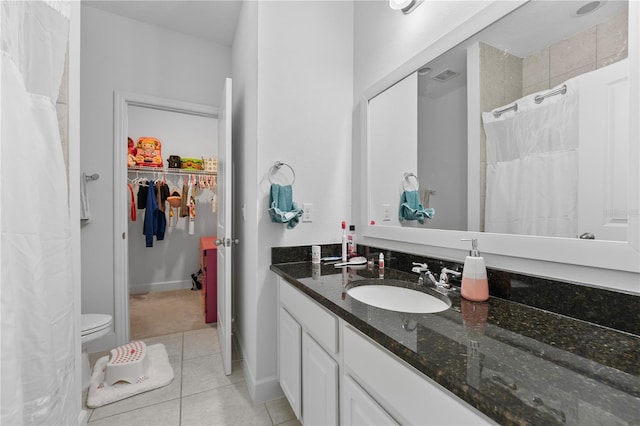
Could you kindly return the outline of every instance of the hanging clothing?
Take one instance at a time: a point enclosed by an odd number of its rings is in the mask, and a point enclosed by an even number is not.
[[[194,235],[195,231],[195,216],[196,218],[195,209],[195,200],[193,196],[193,186],[190,184],[188,188],[188,194],[189,206],[188,210],[189,214],[188,229],[188,235]]]
[[[188,207],[189,201],[189,187],[185,184],[183,184],[181,198],[182,196],[179,215],[181,217],[185,217],[189,216],[189,211]]]
[[[151,182],[147,188],[145,215],[143,233],[146,238],[146,247],[153,247],[153,239],[154,235],[158,240],[163,240],[166,228],[166,217],[165,213],[160,211],[157,202],[155,185]]]
[[[163,182],[156,182],[156,195],[157,199],[158,207],[161,212],[165,212],[165,204],[167,199],[170,195],[170,191],[168,185]]]
[[[131,221],[136,221],[136,208],[134,192],[132,184],[128,184],[128,188],[130,193],[130,213]]]

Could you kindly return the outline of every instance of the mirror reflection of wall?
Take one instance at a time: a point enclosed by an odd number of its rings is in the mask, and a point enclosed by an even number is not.
[[[589,14],[580,15],[573,1],[550,2],[532,1],[449,51],[426,64],[416,72],[418,79],[418,134],[417,167],[423,204],[435,209],[435,216],[420,227],[436,229],[484,231],[485,217],[487,161],[486,154],[486,138],[481,119],[478,131],[467,128],[468,116],[481,114],[508,105],[534,93],[552,89],[559,84],[580,75],[601,69],[628,57],[628,4],[625,0],[604,2]],[[590,195],[591,209],[599,209],[600,217],[593,223],[605,221],[610,228],[623,228],[627,220],[618,213],[625,211],[625,204],[606,201],[614,197],[622,201],[620,183],[626,181],[624,167],[602,165],[596,190],[600,191],[597,197]],[[626,232],[613,232],[576,221],[575,230],[557,234],[552,231],[492,231],[536,235],[574,237],[585,231],[594,232],[597,239],[626,240]],[[627,149],[625,144],[612,141],[603,151],[598,147],[599,152],[614,159]],[[469,144],[480,144],[480,158],[468,158]],[[468,175],[468,161],[480,162],[479,175]],[[586,193],[578,188],[575,197],[576,209],[586,204],[576,199]],[[580,180],[585,174],[585,162],[580,152]],[[370,139],[369,153],[377,152],[378,146]],[[369,170],[384,170],[376,167],[371,156]],[[395,183],[396,175],[385,174],[386,178]],[[619,120],[611,125],[625,125]],[[384,224],[400,226],[400,222]],[[478,56],[469,61],[469,54]],[[376,206],[372,197],[370,208]],[[581,136],[583,146],[588,141]],[[604,182],[616,182],[607,187]],[[581,135],[588,133],[581,129]]]
[[[418,99],[418,172],[420,183],[421,198],[425,208],[432,208],[436,211],[433,219],[426,221],[424,227],[434,229],[467,230],[467,97],[466,68],[463,63],[457,72],[448,67],[435,74],[429,65],[418,71],[419,80]]]

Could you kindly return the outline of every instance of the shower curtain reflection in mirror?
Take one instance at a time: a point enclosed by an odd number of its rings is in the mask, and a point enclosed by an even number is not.
[[[487,164],[486,181],[485,232],[564,237],[576,237],[578,222],[578,148],[578,83],[568,79],[566,93],[548,97],[539,103],[534,100],[539,93],[529,95],[516,101],[517,109],[504,112],[497,117],[491,112],[484,112],[482,116],[486,135]],[[509,105],[493,111],[500,111]]]

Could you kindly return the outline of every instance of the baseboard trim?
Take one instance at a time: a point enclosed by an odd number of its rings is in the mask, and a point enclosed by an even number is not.
[[[129,286],[129,294],[142,294],[154,292],[168,291],[175,290],[188,289],[192,288],[192,282],[189,280],[181,280],[177,281],[158,282],[150,283],[134,284]]]
[[[277,377],[273,376],[256,381],[255,377],[246,360],[247,359],[243,359],[243,369],[245,380],[249,393],[254,404],[260,404],[283,397],[284,395],[278,381]]]

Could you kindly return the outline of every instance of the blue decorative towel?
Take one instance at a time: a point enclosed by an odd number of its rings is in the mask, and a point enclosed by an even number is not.
[[[434,217],[435,212],[433,208],[427,208],[426,210],[420,202],[418,191],[403,191],[400,202],[399,214],[399,218],[401,222],[404,220],[418,220],[419,224],[424,224],[425,217],[430,219]]]
[[[292,201],[292,185],[287,185],[283,186],[278,184],[272,184],[270,192],[270,206],[269,211],[272,222],[281,223],[287,223],[287,227],[291,229],[297,225],[303,213],[303,209],[298,209],[296,203]]]

